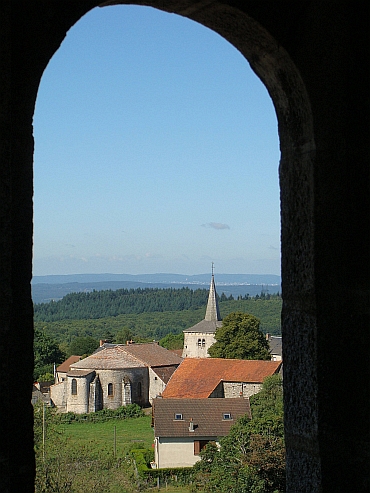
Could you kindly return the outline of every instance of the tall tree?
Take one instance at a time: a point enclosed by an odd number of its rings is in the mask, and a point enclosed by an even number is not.
[[[42,330],[35,329],[34,336],[34,381],[43,380],[45,375],[53,375],[53,365],[61,363],[65,358],[65,354],[60,349],[56,342]]]
[[[216,330],[215,336],[216,342],[209,348],[208,353],[211,357],[255,360],[270,360],[269,346],[265,336],[260,329],[260,320],[251,314],[240,312],[233,312],[224,318],[221,327]]]
[[[71,342],[69,346],[69,355],[87,356],[93,353],[99,346],[99,342],[91,336],[84,337],[75,337]]]
[[[178,349],[182,349],[184,345],[184,334],[183,332],[179,334],[177,334],[169,333],[159,341],[159,344],[163,347],[170,350]]]
[[[125,344],[132,339],[133,335],[131,330],[129,327],[125,326],[118,331],[115,337],[115,343],[120,344]]]

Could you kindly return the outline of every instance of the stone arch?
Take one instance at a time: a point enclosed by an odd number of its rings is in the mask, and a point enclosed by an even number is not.
[[[267,88],[274,102],[278,120],[281,151],[280,167],[283,307],[282,321],[284,345],[285,419],[287,453],[288,491],[367,491],[369,485],[368,468],[369,446],[369,394],[368,381],[369,312],[368,308],[369,264],[369,142],[368,73],[369,47],[368,8],[364,2],[310,0],[306,2],[265,1],[193,0],[110,1],[84,0],[47,2],[15,0],[5,0],[0,5],[1,39],[1,144],[1,232],[0,290],[1,333],[0,358],[2,362],[0,389],[2,395],[7,395],[7,370],[22,355],[22,371],[14,372],[13,380],[18,392],[2,404],[1,434],[8,447],[0,453],[4,472],[0,489],[10,491],[33,491],[34,466],[32,433],[31,378],[33,365],[31,281],[32,271],[32,118],[39,80],[48,62],[73,24],[93,7],[130,3],[147,5],[188,17],[212,29],[229,41],[244,55]]]
[[[188,1],[171,1],[165,6],[164,2],[153,0],[144,3],[167,12],[178,14],[200,23],[216,32],[240,51],[267,89],[275,108],[278,122],[281,156],[279,167],[281,198],[282,281],[283,308],[282,317],[282,325],[284,345],[285,389],[285,399],[288,418],[286,425],[286,441],[291,444],[292,461],[298,461],[294,451],[296,429],[300,428],[314,443],[317,439],[316,379],[315,368],[312,364],[316,353],[316,326],[314,317],[308,316],[304,308],[299,306],[297,295],[301,279],[305,279],[305,304],[307,300],[307,293],[314,293],[313,234],[313,165],[315,154],[315,147],[311,107],[305,86],[298,70],[288,53],[268,31],[251,16],[221,1],[212,2],[205,0],[195,3]],[[299,369],[291,364],[290,347],[295,355],[297,351],[301,351],[305,348],[304,355],[301,359]],[[285,316],[289,302],[291,286],[294,286],[294,318]],[[101,7],[129,3],[119,0],[93,3]],[[312,471],[320,468],[320,464],[310,459],[310,476],[316,476]],[[295,327],[303,327],[304,341],[298,340]],[[300,189],[301,201],[296,200],[296,189]],[[202,340],[198,338],[198,347],[202,348]],[[293,415],[289,416],[289,409],[294,409]],[[142,4],[138,0],[129,4]],[[309,304],[313,306],[314,300],[310,299]],[[302,400],[301,395],[310,396]],[[289,277],[290,283],[284,282]]]

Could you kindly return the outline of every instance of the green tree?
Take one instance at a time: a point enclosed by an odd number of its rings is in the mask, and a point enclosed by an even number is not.
[[[34,374],[33,376],[35,381],[40,380],[42,376],[53,374],[53,364],[60,364],[65,358],[65,354],[60,349],[57,343],[42,330],[35,329],[34,334]]]
[[[99,346],[99,342],[91,336],[84,337],[75,337],[71,342],[69,346],[69,355],[87,356],[93,353]]]
[[[220,449],[210,444],[201,452],[201,460],[194,467],[198,482],[203,486],[204,490],[209,492],[252,493],[272,492],[277,493],[285,491],[285,453],[283,423],[283,407],[282,384],[280,376],[276,375],[266,378],[261,392],[251,397],[252,420],[247,416],[241,417],[231,429],[228,435],[220,440]]]
[[[131,340],[134,337],[130,328],[126,326],[122,327],[117,333],[115,337],[115,343],[120,344],[126,344],[126,342]]]
[[[209,348],[208,353],[211,357],[256,360],[270,360],[269,345],[264,335],[260,329],[260,320],[251,314],[240,312],[232,312],[223,319],[222,326],[216,330],[215,336],[216,342]]]
[[[178,349],[182,349],[184,344],[184,333],[176,334],[169,333],[159,341],[159,344],[163,347],[170,350]]]

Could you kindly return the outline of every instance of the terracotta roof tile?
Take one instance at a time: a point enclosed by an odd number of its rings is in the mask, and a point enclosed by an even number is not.
[[[246,414],[251,418],[249,399],[238,398],[236,399],[215,398],[211,399],[169,399],[155,398],[153,402],[154,432],[156,437],[213,437],[226,436],[229,432],[230,428],[236,421],[240,417]],[[189,431],[189,425],[191,419],[194,425],[194,431]],[[224,414],[229,414],[231,419],[225,419]],[[182,419],[175,419],[176,414],[181,415]]]
[[[65,373],[68,372],[69,369],[71,364],[73,364],[81,360],[81,356],[73,355],[69,357],[69,358],[56,368],[56,371]]]
[[[207,398],[221,381],[253,383],[262,383],[266,377],[277,373],[282,363],[281,361],[244,360],[212,358],[186,358],[177,369],[172,376],[162,394],[163,398]]]

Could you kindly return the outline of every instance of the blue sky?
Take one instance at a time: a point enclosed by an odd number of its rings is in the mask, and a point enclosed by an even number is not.
[[[71,29],[44,72],[39,89],[34,118],[35,153],[34,160],[34,275],[88,273],[171,273],[196,274],[209,272],[213,260],[216,273],[233,273],[280,274],[280,226],[278,168],[280,154],[275,112],[267,90],[251,70],[247,61],[234,47],[216,33],[188,19],[146,7],[132,6],[113,6],[93,9]]]

